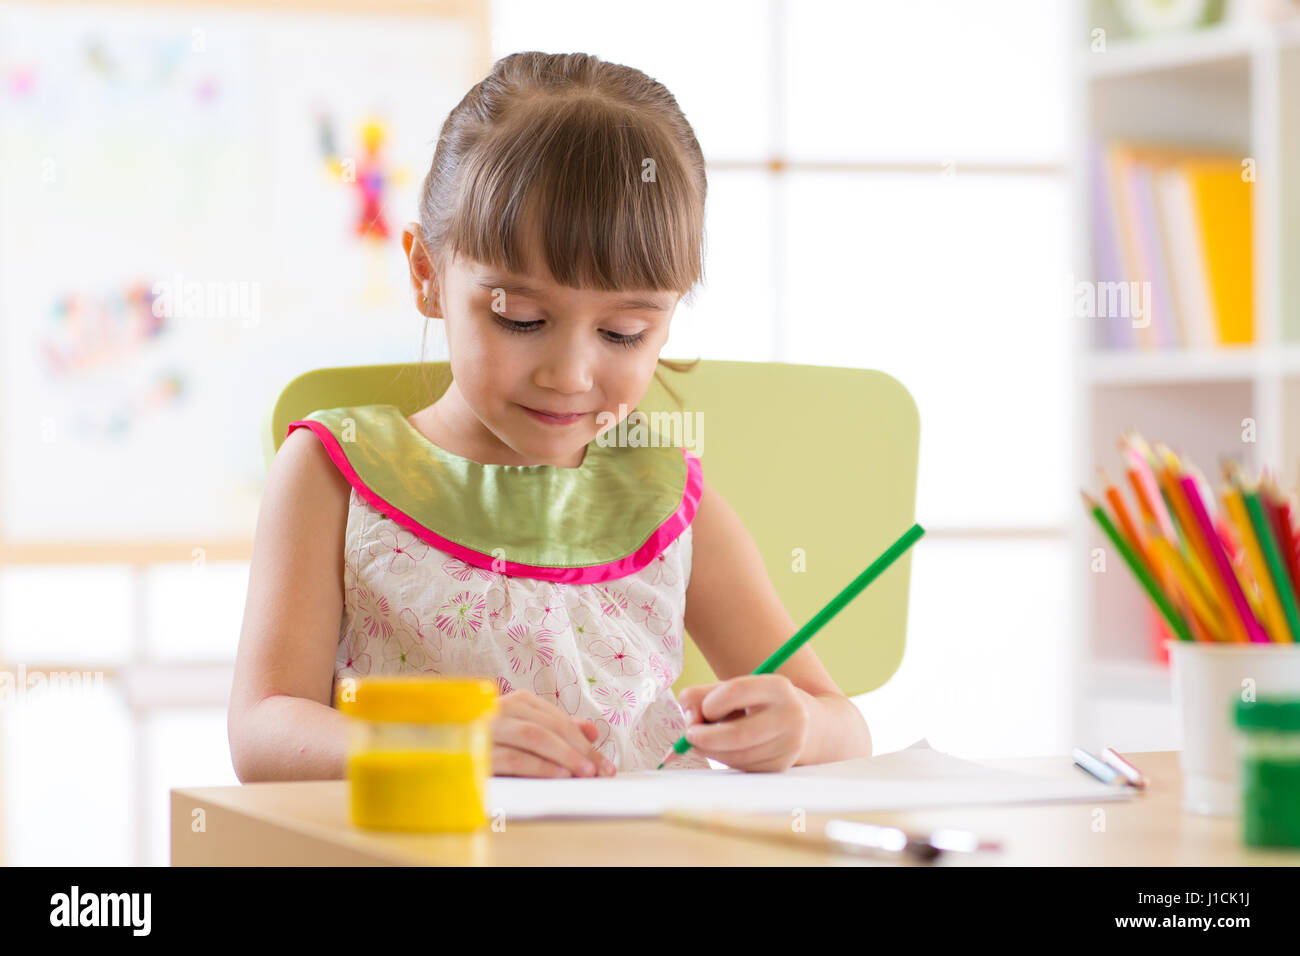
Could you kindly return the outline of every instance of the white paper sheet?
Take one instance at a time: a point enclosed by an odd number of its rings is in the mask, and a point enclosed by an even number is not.
[[[903,750],[870,758],[796,767],[783,773],[753,773],[737,770],[655,770],[621,773],[613,777],[557,779],[494,777],[489,780],[488,813],[504,812],[506,819],[549,817],[653,817],[668,809],[723,809],[741,812],[789,812],[796,807],[808,812],[863,811],[931,807],[1129,800],[1135,791],[1107,786],[1079,771],[1077,777],[1058,778],[988,767],[933,750],[924,739]]]

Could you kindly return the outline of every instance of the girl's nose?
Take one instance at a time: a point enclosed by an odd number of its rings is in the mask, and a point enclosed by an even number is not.
[[[552,350],[547,354],[535,373],[534,380],[539,387],[564,394],[581,394],[590,391],[592,386],[591,357],[579,347],[570,345]]]

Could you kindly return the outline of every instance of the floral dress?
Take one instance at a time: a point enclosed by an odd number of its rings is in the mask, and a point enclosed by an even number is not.
[[[594,746],[621,770],[654,769],[685,730],[685,717],[671,689],[683,665],[685,595],[691,568],[691,525],[702,488],[700,459],[680,447],[589,444],[579,467],[486,465],[453,455],[426,439],[394,405],[372,405],[316,411],[288,427],[310,427],[351,485],[345,540],[344,601],[334,676],[418,673],[491,677],[502,695],[523,689],[552,702],[566,714],[591,720],[599,731]],[[693,749],[665,761],[667,768],[708,768],[708,760]]]

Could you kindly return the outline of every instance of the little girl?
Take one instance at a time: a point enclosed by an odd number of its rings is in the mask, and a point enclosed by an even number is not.
[[[642,72],[584,54],[507,56],[449,113],[423,186],[419,219],[402,234],[418,309],[445,322],[452,381],[438,400],[408,417],[391,404],[323,409],[294,422],[271,467],[258,524],[228,722],[235,770],[242,781],[342,777],[345,764],[343,716],[331,707],[336,681],[350,675],[422,673],[492,677],[502,697],[493,727],[492,772],[503,775],[566,777],[655,768],[685,730],[693,748],[667,759],[668,768],[708,768],[708,757],[739,769],[768,771],[871,754],[871,737],[862,717],[805,645],[774,675],[751,674],[797,627],[777,597],[752,538],[722,496],[703,481],[700,459],[680,447],[596,441],[640,402],[660,363],[675,304],[700,281],[706,180],[701,147],[670,92]],[[720,680],[673,695],[687,629]]]

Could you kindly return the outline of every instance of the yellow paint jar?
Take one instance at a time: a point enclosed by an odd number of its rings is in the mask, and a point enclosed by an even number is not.
[[[496,682],[487,679],[401,676],[365,676],[339,681],[336,706],[348,719],[347,765],[352,821],[358,826],[372,829],[430,832],[468,832],[485,824],[487,783],[490,776],[491,719],[497,710]]]

